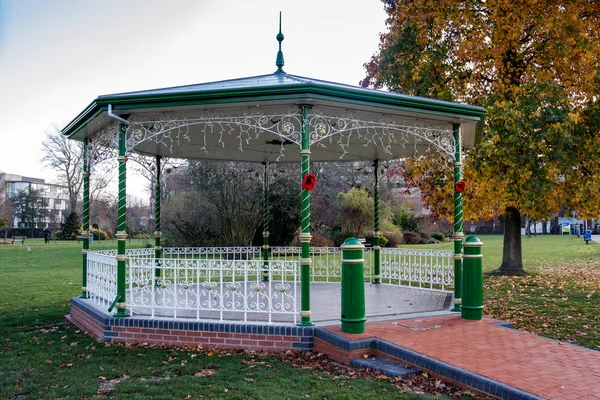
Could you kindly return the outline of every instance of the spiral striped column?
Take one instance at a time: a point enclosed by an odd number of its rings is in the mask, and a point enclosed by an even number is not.
[[[372,283],[376,284],[380,283],[380,235],[381,235],[380,228],[379,201],[379,185],[378,178],[379,160],[375,160],[373,166],[374,164],[374,176],[375,180],[374,193],[374,227],[373,250],[373,263],[374,261],[373,281]]]
[[[126,243],[127,235],[126,231],[127,227],[126,214],[126,164],[127,160],[126,153],[126,126],[120,122],[119,127],[119,157],[118,155],[119,171],[118,202],[118,224],[116,237],[118,241],[117,257],[117,293],[119,300],[116,304],[117,310],[116,317],[125,317],[129,316],[126,310]]]
[[[263,163],[264,167],[264,180],[263,203],[263,246],[262,250],[263,256],[263,281],[269,281],[269,207],[269,186],[268,167],[268,163]]]
[[[310,243],[311,239],[310,228],[310,192],[303,188],[301,194],[301,232],[300,236],[301,248],[301,310],[300,315],[301,319],[300,326],[310,326],[315,325],[311,322],[310,299],[310,270],[312,261],[310,257]],[[309,106],[301,106],[301,127],[302,131],[301,152],[301,167],[302,181],[310,170],[310,145]]]
[[[81,235],[83,243],[82,252],[82,291],[81,298],[87,298],[87,255],[89,251],[89,239],[90,235],[89,228],[89,190],[90,168],[88,158],[88,138],[84,139],[83,160],[83,211],[82,216],[83,230]]]
[[[159,286],[161,278],[161,261],[162,257],[161,236],[161,162],[161,156],[156,155],[156,172],[155,195],[155,233],[154,231],[155,239],[155,285]]]
[[[454,193],[454,279],[454,306],[453,311],[460,312],[462,292],[462,264],[463,260],[462,249],[462,242],[464,237],[463,230],[463,211],[462,206],[463,204],[462,193],[458,192],[455,186]],[[453,132],[455,144],[454,175],[454,182],[455,184],[462,179],[462,166],[461,135],[460,124],[453,124]]]

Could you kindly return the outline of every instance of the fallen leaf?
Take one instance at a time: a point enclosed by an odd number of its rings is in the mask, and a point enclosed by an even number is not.
[[[216,372],[216,370],[212,369],[204,369],[194,374],[194,376],[199,377],[207,377],[215,374]]]

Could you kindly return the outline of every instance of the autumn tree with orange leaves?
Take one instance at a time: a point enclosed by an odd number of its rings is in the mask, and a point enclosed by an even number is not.
[[[489,217],[494,211],[505,216],[503,259],[499,271],[505,273],[520,273],[523,269],[521,250],[521,215],[544,218],[558,211],[560,206],[579,211],[583,217],[599,217],[599,210],[589,205],[600,202],[598,151],[600,147],[598,101],[600,90],[599,60],[600,56],[600,6],[595,2],[580,1],[568,2],[545,0],[382,0],[388,14],[388,32],[382,34],[379,52],[365,65],[367,73],[362,86],[385,87],[392,91],[484,106],[487,112],[483,138],[478,145],[465,156],[467,190],[465,194],[465,213],[467,218]],[[438,166],[426,157],[406,162],[408,178],[425,190],[424,201],[442,216],[449,216],[452,185],[450,166]]]

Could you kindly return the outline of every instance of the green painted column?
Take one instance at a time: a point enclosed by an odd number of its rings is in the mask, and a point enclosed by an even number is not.
[[[264,167],[264,180],[263,203],[263,246],[262,250],[263,256],[263,281],[269,281],[269,186],[268,167],[268,163],[263,163]]]
[[[301,311],[300,313],[301,321],[299,325],[304,326],[310,326],[315,325],[311,322],[310,299],[310,271],[312,261],[310,255],[310,243],[311,239],[310,228],[310,192],[303,188],[301,194],[301,232],[300,236],[301,248]],[[302,131],[301,152],[301,168],[302,180],[308,174],[310,169],[310,145],[309,106],[301,106],[301,127]]]
[[[83,211],[82,215],[83,231],[81,235],[83,243],[82,256],[82,291],[81,298],[87,298],[87,255],[89,251],[89,239],[90,235],[89,214],[89,191],[90,167],[88,157],[88,138],[84,139],[83,160]]]
[[[154,231],[155,239],[155,260],[156,264],[155,271],[155,285],[158,286],[161,279],[161,261],[162,257],[161,236],[161,163],[161,156],[156,155],[156,172],[155,195],[155,233]]]
[[[464,244],[463,287],[461,310],[461,318],[469,320],[482,320],[483,302],[482,256],[482,243],[476,236],[470,236],[465,239]]]
[[[366,312],[365,305],[364,278],[364,245],[360,242],[358,238],[348,238],[341,246],[342,251],[341,303],[342,301],[341,318],[341,330],[346,333],[359,334],[365,331]]]
[[[118,155],[119,171],[118,204],[118,224],[116,237],[118,241],[117,257],[117,295],[120,297],[116,304],[117,310],[116,317],[125,317],[129,316],[126,310],[126,263],[127,259],[126,252],[126,243],[127,235],[126,230],[127,226],[126,215],[126,164],[127,160],[126,153],[126,126],[120,122],[119,127],[119,157]]]
[[[454,306],[453,311],[460,311],[462,292],[462,241],[464,237],[463,230],[463,226],[462,193],[458,192],[455,186],[454,191],[454,232],[453,236],[454,240]],[[460,124],[453,124],[453,132],[455,144],[454,175],[454,182],[455,184],[462,179],[462,160]]]
[[[379,182],[378,180],[379,160],[374,160],[374,176],[375,180],[374,193],[374,227],[373,250],[373,284],[380,284],[380,236],[381,235],[380,228],[379,201]]]

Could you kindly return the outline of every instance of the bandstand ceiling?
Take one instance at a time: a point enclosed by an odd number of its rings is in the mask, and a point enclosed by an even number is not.
[[[451,154],[454,148],[452,124],[461,124],[463,147],[473,147],[480,133],[485,112],[484,108],[340,84],[292,75],[279,71],[274,74],[193,85],[100,96],[63,129],[62,133],[72,139],[114,143],[119,121],[109,115],[109,110],[115,115],[128,121],[127,138],[128,150],[144,154],[183,158],[267,162],[299,162],[300,156],[301,107],[309,107],[308,120],[312,161],[324,161],[389,160],[433,151]]]

